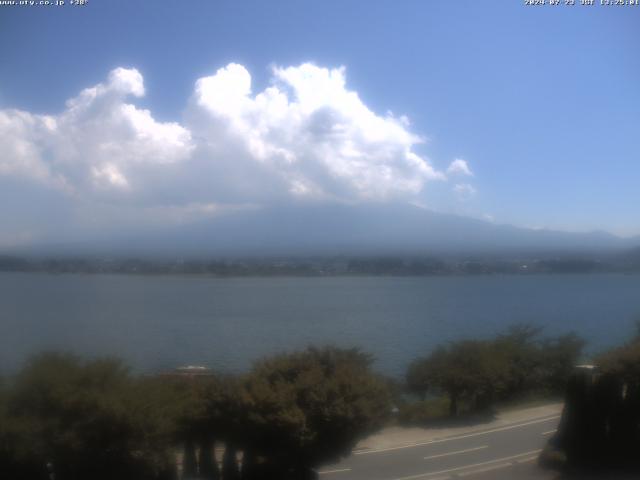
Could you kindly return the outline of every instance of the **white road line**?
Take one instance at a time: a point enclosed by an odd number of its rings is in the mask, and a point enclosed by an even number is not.
[[[540,435],[545,436],[555,433],[558,430],[554,429],[552,430],[551,430],[544,432]]]
[[[464,477],[477,474],[484,473],[512,466],[512,463],[508,462],[497,464],[480,468],[467,472],[463,472],[456,475],[456,477]]]
[[[560,415],[554,416],[523,423],[496,428],[453,437],[446,438],[411,444],[387,448],[354,452],[353,455],[361,455],[384,452],[427,445],[468,438],[491,433],[509,430],[539,423],[543,423],[549,421],[559,419]]]
[[[448,456],[459,454],[476,451],[488,448],[488,444],[484,446],[480,446],[478,447],[455,451],[446,453],[428,456],[424,457],[425,461],[426,460]]]
[[[434,476],[435,475],[441,475],[447,473],[455,472],[463,470],[467,470],[492,464],[497,464],[504,468],[511,465],[508,461],[521,457],[529,456],[540,452],[542,450],[538,450],[530,451],[519,454],[483,462],[457,467],[439,471],[431,472],[408,476],[395,478],[394,480],[409,480]],[[463,472],[467,475],[476,472]],[[493,465],[496,469],[498,465]]]
[[[320,475],[327,474],[344,472],[351,471],[351,468],[346,468],[342,469],[338,469],[330,470],[318,471],[317,473]]]
[[[473,471],[463,472],[456,475],[458,477],[464,477],[478,474],[496,470],[513,466],[514,463],[521,464],[528,463],[537,459],[537,456],[527,457],[528,458],[519,459],[514,462],[507,462],[494,465],[490,465],[490,466],[472,470]]]
[[[522,464],[537,460],[538,459],[538,455],[535,455],[533,456],[517,460],[516,463],[521,464]]]

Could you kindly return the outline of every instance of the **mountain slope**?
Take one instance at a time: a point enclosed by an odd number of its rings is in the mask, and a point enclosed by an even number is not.
[[[499,225],[472,218],[438,213],[413,206],[396,204],[356,206],[335,205],[269,208],[221,214],[208,220],[178,228],[168,228],[145,234],[124,236],[117,239],[93,242],[91,247],[97,250],[153,254],[208,255],[274,255],[401,254],[492,253],[542,252],[575,253],[624,249],[640,245],[640,238],[624,239],[604,232],[578,233],[525,229],[507,225]]]

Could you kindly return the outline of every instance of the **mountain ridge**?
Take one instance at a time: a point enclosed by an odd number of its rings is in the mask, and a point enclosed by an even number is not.
[[[435,255],[468,253],[497,254],[514,254],[518,252],[574,253],[625,250],[640,246],[640,237],[623,238],[600,230],[582,233],[517,227],[509,224],[498,224],[481,219],[437,212],[407,204],[326,205],[287,205],[230,212],[222,212],[208,219],[181,226],[168,226],[150,231],[89,238],[57,244],[41,245],[20,249],[20,253],[30,252],[45,254],[115,254],[209,256],[348,255]]]

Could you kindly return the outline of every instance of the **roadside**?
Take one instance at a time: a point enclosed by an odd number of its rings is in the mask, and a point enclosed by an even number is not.
[[[562,410],[562,403],[550,403],[543,405],[528,406],[517,409],[512,406],[499,410],[491,420],[482,421],[466,419],[464,424],[455,419],[448,423],[444,422],[435,427],[389,427],[365,439],[358,444],[352,455],[337,463],[323,466],[318,472],[321,478],[341,480],[446,480],[465,477],[492,480],[518,478],[525,480],[550,480],[558,478],[557,472],[541,469],[537,464],[537,458],[548,438],[555,432]]]
[[[400,448],[432,442],[437,440],[491,430],[502,429],[511,425],[527,423],[560,416],[563,403],[551,403],[546,405],[519,409],[510,408],[498,411],[494,418],[490,420],[471,424],[446,425],[425,427],[404,427],[398,426],[388,427],[360,441],[354,450],[355,455],[384,450]]]

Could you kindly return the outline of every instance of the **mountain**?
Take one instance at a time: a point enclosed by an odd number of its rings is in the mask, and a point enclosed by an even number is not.
[[[88,242],[77,242],[73,245],[49,246],[43,250],[62,250],[66,253],[202,256],[334,255],[421,255],[475,253],[500,255],[525,253],[572,254],[625,250],[640,245],[640,238],[621,238],[605,232],[577,233],[520,228],[509,225],[499,225],[478,219],[439,213],[407,204],[371,204],[367,205],[323,205],[283,206],[222,213],[207,220],[185,226],[157,229],[151,232],[122,234],[116,238],[95,238]]]

